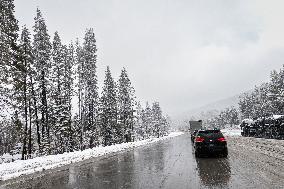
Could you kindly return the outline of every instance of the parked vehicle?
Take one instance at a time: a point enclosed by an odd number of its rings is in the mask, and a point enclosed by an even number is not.
[[[257,127],[256,126],[256,121],[251,119],[244,119],[241,124],[240,126],[242,130],[241,135],[244,136],[255,136],[256,134]]]
[[[241,135],[245,137],[260,137],[265,138],[280,139],[284,139],[284,115],[272,115],[274,116],[257,118],[253,120],[251,119],[247,119],[243,120],[240,126],[241,127],[242,131]]]
[[[205,155],[211,154],[212,155],[222,155],[223,157],[227,157],[228,153],[227,144],[227,142],[225,138],[220,130],[199,130],[196,135],[194,142],[194,146],[195,156],[198,157]]]

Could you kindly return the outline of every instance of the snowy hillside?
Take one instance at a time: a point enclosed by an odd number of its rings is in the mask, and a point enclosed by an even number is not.
[[[176,117],[185,118],[189,118],[193,116],[197,116],[201,114],[203,112],[211,111],[212,110],[216,110],[220,111],[228,107],[233,106],[237,106],[238,104],[240,94],[224,99],[216,101],[206,105],[198,107],[198,108],[191,109]]]

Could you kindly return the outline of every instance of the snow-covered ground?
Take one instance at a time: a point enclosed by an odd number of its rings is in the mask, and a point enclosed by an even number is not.
[[[222,129],[221,132],[226,136],[241,136],[241,129],[237,128],[232,129],[228,128],[226,129]]]
[[[79,151],[61,154],[56,155],[52,155],[26,160],[18,160],[14,162],[0,164],[0,180],[5,180],[17,177],[21,175],[29,174],[40,171],[54,168],[88,159],[90,158],[102,156],[108,154],[125,150],[138,147],[144,145],[146,145],[178,136],[184,134],[181,132],[173,132],[166,136],[159,138],[155,138],[139,141],[127,143],[118,144],[110,146],[102,147],[102,146],[91,149],[88,149],[83,151]]]
[[[228,139],[234,142],[231,143],[238,148],[242,148],[247,150],[248,152],[252,151],[272,157],[284,161],[284,140],[270,139],[261,138],[247,137],[232,137]]]

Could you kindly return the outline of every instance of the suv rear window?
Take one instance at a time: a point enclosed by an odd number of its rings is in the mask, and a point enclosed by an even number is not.
[[[206,130],[202,131],[199,131],[197,135],[198,136],[207,137],[214,138],[218,138],[223,137],[223,135],[220,130]]]

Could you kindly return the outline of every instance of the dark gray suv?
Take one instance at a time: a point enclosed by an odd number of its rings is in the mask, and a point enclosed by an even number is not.
[[[200,157],[202,155],[212,154],[213,155],[217,154],[218,155],[222,155],[223,157],[227,157],[228,153],[227,144],[227,142],[220,130],[199,130],[196,135],[195,137],[194,144],[195,155],[196,157]]]

